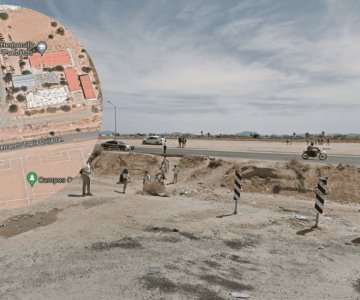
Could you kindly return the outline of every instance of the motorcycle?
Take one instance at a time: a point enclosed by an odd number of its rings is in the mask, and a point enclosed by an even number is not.
[[[304,150],[302,156],[303,159],[306,160],[310,158],[311,157],[318,157],[320,161],[321,160],[325,160],[327,158],[327,154],[323,151],[319,150],[311,150],[313,151]]]

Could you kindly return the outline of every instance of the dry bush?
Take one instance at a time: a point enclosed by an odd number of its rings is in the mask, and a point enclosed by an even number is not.
[[[211,160],[208,165],[208,167],[213,169],[217,168],[222,165],[222,160]]]
[[[159,182],[157,181],[152,181],[152,182],[145,184],[143,188],[143,192],[146,194],[154,196],[158,196],[165,193],[165,186]]]
[[[180,160],[179,167],[180,165],[180,168],[194,167],[198,166],[203,163],[206,159],[206,157],[204,156],[183,156]]]
[[[279,178],[279,175],[278,175],[276,170],[271,168],[258,167],[254,166],[246,166],[242,168],[243,179],[250,179],[254,177],[257,177],[265,179],[268,178]]]

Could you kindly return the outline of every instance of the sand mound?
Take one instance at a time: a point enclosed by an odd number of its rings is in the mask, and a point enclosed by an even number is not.
[[[124,153],[105,151],[101,151],[95,158],[93,162],[94,173],[98,175],[119,175],[125,167],[129,170],[131,178],[135,178],[137,179],[142,178],[145,170],[147,170],[151,173],[157,173],[160,165],[160,161],[158,157],[153,155],[142,154],[128,153]]]
[[[143,189],[143,193],[148,195],[157,196],[164,196],[166,191],[165,186],[156,180],[145,185]]]

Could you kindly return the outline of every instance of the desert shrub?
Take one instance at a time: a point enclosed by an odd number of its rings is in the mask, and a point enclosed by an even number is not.
[[[69,112],[71,110],[71,106],[67,105],[64,105],[60,107],[61,110],[65,112]]]
[[[14,98],[15,97],[11,94],[7,94],[6,99],[7,102],[9,102],[13,100]]]
[[[3,20],[7,20],[9,17],[7,13],[5,12],[0,12],[0,19]]]
[[[213,169],[217,168],[222,165],[222,161],[220,160],[211,160],[208,165],[208,167]]]
[[[81,129],[79,128],[74,129],[78,132],[81,132]]]
[[[50,136],[54,136],[55,134],[55,132],[53,131],[51,131],[49,132]]]
[[[49,34],[48,37],[49,39],[53,39],[55,37],[51,34]]]
[[[63,27],[59,27],[56,31],[56,33],[60,35],[64,35],[65,33],[65,31]]]
[[[52,27],[57,27],[58,23],[57,25],[57,22],[53,21],[50,23]]]
[[[10,83],[12,80],[12,74],[10,73],[6,73],[4,77],[3,76],[3,80],[7,83]]]
[[[279,194],[281,190],[281,187],[278,185],[274,185],[272,189],[272,192],[275,194]]]
[[[25,92],[26,90],[27,92],[27,87],[26,86],[22,86],[20,89]]]
[[[83,54],[79,54],[78,58],[80,59],[84,58],[84,55]]]
[[[53,70],[60,72],[64,71],[64,67],[60,65],[58,65],[54,67]]]
[[[51,113],[56,113],[57,109],[58,110],[56,107],[47,107],[46,110],[46,112]]]
[[[20,88],[18,87],[12,87],[14,88],[10,88],[10,89],[12,93],[16,93],[20,91]]]
[[[164,193],[165,191],[165,186],[159,182],[157,181],[153,181],[149,183],[144,185],[143,190],[144,193],[154,196],[159,196],[159,195]]]
[[[82,66],[82,71],[86,73],[88,73],[92,70],[91,67],[85,66],[83,68]]]
[[[16,104],[12,104],[11,106],[10,104],[9,111],[11,113],[16,113],[18,110],[18,106]]]
[[[22,75],[27,75],[32,74],[31,71],[27,70],[23,70],[25,71],[22,71]]]
[[[32,115],[31,111],[25,111],[25,115],[27,116],[31,116]]]
[[[92,112],[94,113],[98,113],[99,111],[99,110],[96,106],[92,106],[91,109]]]
[[[24,61],[20,61],[19,64],[20,67],[24,67],[26,64],[26,62]]]
[[[20,94],[16,96],[17,101],[22,102],[24,102],[26,100],[26,96],[22,94]]]

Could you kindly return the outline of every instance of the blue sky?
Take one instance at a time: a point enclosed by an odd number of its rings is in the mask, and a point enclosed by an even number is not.
[[[25,0],[8,3],[35,9],[59,21],[73,32],[89,52],[99,73],[105,101],[110,100],[118,106],[118,130],[125,133],[140,132],[170,132],[174,131],[191,132],[231,133],[250,130],[265,134],[277,133],[332,132],[359,132],[360,98],[360,1],[315,0],[303,1],[292,0],[224,1],[173,1],[61,0],[34,1]],[[113,111],[105,102],[103,130],[114,130]]]

